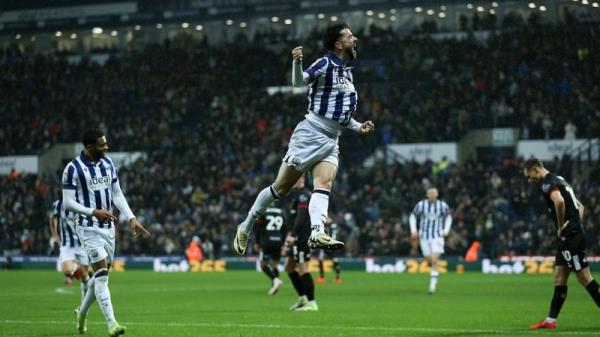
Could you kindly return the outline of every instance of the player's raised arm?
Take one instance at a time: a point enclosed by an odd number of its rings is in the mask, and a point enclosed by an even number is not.
[[[292,85],[296,87],[301,87],[306,85],[310,83],[319,77],[324,74],[329,64],[329,61],[327,57],[323,57],[318,59],[305,70],[302,69],[302,61],[303,57],[302,46],[298,46],[292,50],[293,65],[292,70]]]
[[[292,50],[293,65],[292,70],[292,86],[301,86],[305,85],[304,79],[304,75],[302,67],[302,61],[303,55],[302,50],[302,46],[298,46]]]

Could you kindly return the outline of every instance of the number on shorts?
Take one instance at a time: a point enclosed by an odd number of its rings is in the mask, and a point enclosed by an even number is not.
[[[561,252],[566,261],[570,261],[572,257],[572,256],[569,250],[565,250]]]

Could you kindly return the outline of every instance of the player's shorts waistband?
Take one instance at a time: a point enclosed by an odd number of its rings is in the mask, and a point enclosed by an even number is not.
[[[310,116],[310,114],[308,114],[307,116],[306,114],[305,122],[312,128],[318,132],[323,134],[333,139],[337,139],[339,135],[339,130],[335,131],[336,132],[327,129],[311,119],[313,118],[317,118],[319,117]]]
[[[79,220],[75,222],[77,226],[82,227],[95,227],[105,229],[109,229],[113,227],[113,223],[112,222],[106,223],[101,223],[86,219],[80,218]]]

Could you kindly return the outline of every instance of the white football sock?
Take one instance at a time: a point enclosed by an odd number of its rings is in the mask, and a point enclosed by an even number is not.
[[[310,215],[312,235],[324,233],[324,224],[326,220],[328,212],[329,196],[329,190],[321,189],[314,189],[310,199],[309,206],[309,215]]]
[[[90,278],[88,277],[84,279],[82,276],[80,284],[81,298],[81,305],[83,305],[84,300],[86,293],[88,289],[88,283],[90,280]]]
[[[116,322],[114,315],[110,294],[108,286],[108,272],[104,267],[96,272],[95,277],[95,284],[94,291],[99,304],[101,310],[104,316],[109,328]]]
[[[87,283],[87,289],[85,293],[85,295],[81,303],[79,311],[81,316],[86,316],[89,309],[89,308],[96,298],[94,289],[95,285],[95,278],[91,277]]]
[[[435,290],[437,284],[439,273],[438,271],[432,270],[430,274],[430,290]]]
[[[264,213],[265,209],[275,200],[279,199],[279,196],[272,186],[268,186],[259,193],[246,218],[240,225],[243,230],[247,233],[250,233],[255,221],[260,215]]]

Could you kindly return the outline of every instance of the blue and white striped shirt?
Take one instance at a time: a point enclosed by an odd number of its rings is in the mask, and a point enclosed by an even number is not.
[[[118,184],[117,171],[113,162],[109,157],[105,156],[95,163],[93,163],[86,159],[82,152],[79,156],[75,157],[64,169],[62,180],[62,188],[75,190],[75,201],[80,204],[86,207],[96,209],[104,209],[112,212],[113,196],[113,184]],[[101,228],[105,226],[112,227],[112,223],[106,224],[102,223],[94,216],[75,213],[75,222],[76,226],[91,226],[96,225]]]
[[[352,67],[348,67],[341,59],[331,52],[328,52],[325,56],[316,60],[309,68],[305,70],[303,76],[309,87],[308,98],[308,113],[318,115],[330,120],[338,123],[343,126],[347,126],[356,110],[358,96],[353,83]]]
[[[427,198],[417,203],[412,212],[419,221],[419,237],[422,239],[430,239],[439,238],[444,236],[444,223],[446,216],[450,215],[450,210],[447,204],[443,201],[437,200],[432,203]]]
[[[62,200],[55,200],[52,205],[52,216],[58,218],[58,228],[61,246],[72,247],[77,247],[81,245],[78,235],[74,229],[71,225],[72,220],[69,218],[73,216],[72,212],[66,211],[63,206]]]

